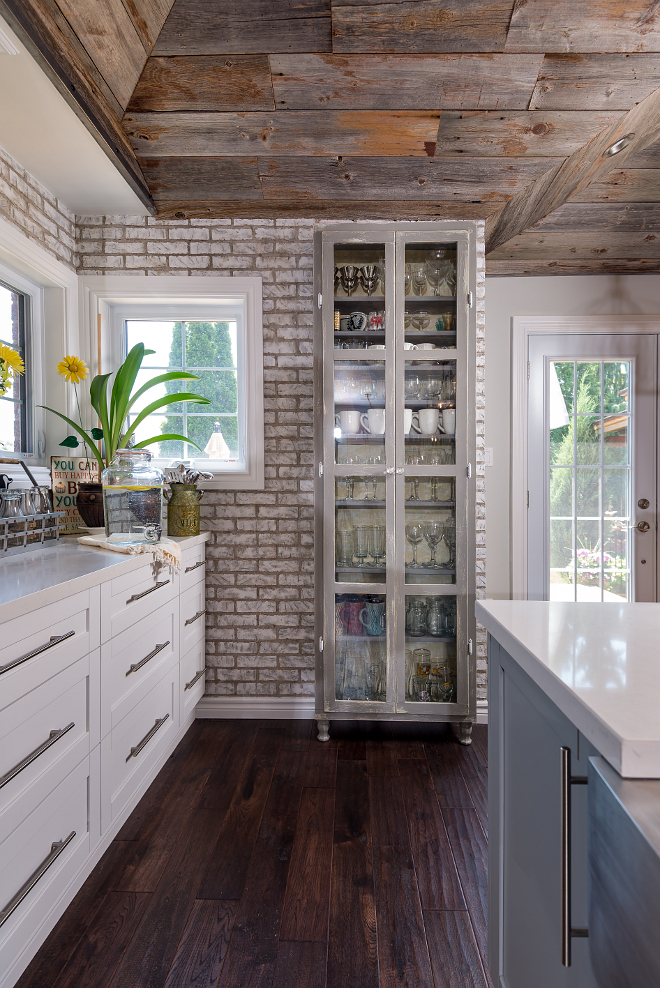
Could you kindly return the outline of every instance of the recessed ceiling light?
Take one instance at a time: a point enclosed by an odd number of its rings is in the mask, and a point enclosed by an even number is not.
[[[635,137],[635,133],[628,133],[608,147],[603,153],[603,157],[610,157],[619,153],[629,146]]]

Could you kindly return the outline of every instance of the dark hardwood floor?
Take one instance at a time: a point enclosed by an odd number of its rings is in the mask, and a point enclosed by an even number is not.
[[[189,731],[19,981],[21,988],[354,988],[490,988],[486,959],[487,728],[475,726],[472,747],[461,747],[451,729],[442,726],[334,723],[330,743],[320,744],[312,721],[198,721]]]

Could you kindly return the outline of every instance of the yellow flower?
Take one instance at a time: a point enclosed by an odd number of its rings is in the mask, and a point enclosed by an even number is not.
[[[85,362],[79,357],[66,355],[58,364],[57,369],[58,373],[68,381],[76,384],[85,380],[88,374],[88,368]]]
[[[14,349],[3,344],[0,344],[0,361],[2,364],[2,370],[9,370],[16,375],[21,375],[24,371],[24,363],[22,359]]]

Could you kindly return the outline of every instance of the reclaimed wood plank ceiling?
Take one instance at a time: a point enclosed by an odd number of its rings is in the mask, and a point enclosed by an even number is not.
[[[303,216],[355,218],[486,218],[491,273],[660,270],[660,237],[654,233],[660,207],[660,3],[645,0],[231,0],[0,0],[0,12],[17,7],[56,22],[55,41],[65,35],[71,50],[123,131],[122,153],[128,148],[162,217]],[[632,131],[635,135],[626,151],[611,159],[601,156],[611,142]]]

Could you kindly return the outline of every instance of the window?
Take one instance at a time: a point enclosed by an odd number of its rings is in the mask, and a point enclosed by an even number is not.
[[[149,414],[136,427],[136,441],[153,440],[148,444],[161,469],[174,460],[193,459],[198,467],[214,474],[214,481],[203,482],[206,488],[258,489],[263,487],[263,356],[260,278],[166,277],[101,276],[81,279],[88,296],[86,311],[92,327],[101,315],[101,363],[103,372],[118,367],[130,349],[139,341],[155,353],[146,355],[136,385],[172,370],[187,370],[201,380],[165,382],[149,390],[133,407],[132,422],[143,409],[166,395],[189,391],[211,399],[209,405],[180,402]],[[187,435],[200,449],[190,443],[165,438],[169,434]]]
[[[26,352],[26,338],[29,315],[29,296],[0,280],[0,343],[10,347],[18,353],[25,365],[25,373],[21,375],[14,374],[12,386],[0,398],[0,449],[4,452],[30,452],[30,420],[28,400],[30,367]]]

